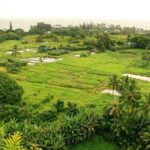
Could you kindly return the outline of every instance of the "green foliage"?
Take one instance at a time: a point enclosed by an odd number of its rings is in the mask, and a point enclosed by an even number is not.
[[[9,137],[5,138],[5,131],[4,127],[1,126],[0,129],[0,150],[24,150],[23,146],[21,146],[22,144],[21,145],[22,139],[22,134],[19,132],[18,131],[13,134],[14,135],[9,135]]]
[[[7,32],[9,33],[0,34],[0,42],[2,42],[6,40],[20,40],[20,36],[17,34],[13,32]]]
[[[134,48],[138,48],[145,49],[150,43],[150,38],[149,37],[141,36],[136,36],[129,39],[129,41],[133,43],[134,44],[132,44]]]
[[[54,97],[53,95],[49,95],[49,94],[40,102],[44,104],[45,104],[51,101]]]
[[[70,147],[69,146],[69,150],[90,150],[91,147],[92,149],[93,150],[119,150],[121,149],[112,142],[108,142],[107,140],[103,140],[105,139],[101,136],[97,135],[87,140],[86,141],[76,145],[74,145]]]
[[[57,112],[60,112],[64,110],[64,102],[61,100],[56,100],[58,101],[54,104],[54,108],[55,107]]]
[[[86,53],[82,53],[81,52],[80,57],[87,57],[89,55]]]
[[[21,102],[23,91],[22,87],[18,85],[16,81],[8,77],[6,74],[0,73],[0,103],[3,104],[3,103],[6,104],[16,104]]]
[[[0,129],[0,147],[2,146],[4,137],[5,135],[5,130],[3,126],[1,126]],[[0,149],[1,150],[1,148]]]
[[[51,28],[52,28],[50,24],[46,24],[42,22],[38,22],[37,25],[33,26],[30,27],[29,33],[34,34],[42,34],[46,32],[51,30]]]
[[[146,64],[145,62],[146,66],[149,66],[150,58],[150,52],[146,52],[148,53],[142,53],[142,60],[146,62]]]
[[[21,141],[22,137],[21,133],[17,132],[15,133],[7,138],[8,139],[4,139],[4,145],[2,146],[3,148],[1,149],[6,150],[24,150],[24,149],[21,145]]]
[[[14,45],[12,50],[12,54],[10,54],[14,57],[16,57],[21,54],[20,53],[18,50],[18,46],[16,45]]]
[[[118,88],[115,88],[120,92],[121,96],[117,99],[113,100],[106,108],[104,112],[103,118],[103,122],[102,123],[104,128],[102,129],[106,132],[110,131],[108,132],[113,135],[113,139],[120,145],[125,148],[137,149],[144,150],[144,148],[149,144],[142,141],[141,138],[145,138],[144,133],[150,132],[149,131],[148,126],[149,128],[149,118],[148,114],[149,106],[149,97],[147,97],[147,101],[144,104],[141,100],[141,94],[137,85],[136,82],[128,77],[120,78],[117,82]],[[147,145],[145,147],[144,143],[145,144]],[[142,135],[141,137],[139,136]]]
[[[68,54],[69,52],[69,50],[51,50],[53,51],[49,51],[48,54],[49,55],[53,56],[57,56],[65,54]]]
[[[70,102],[67,103],[66,114],[71,117],[77,115],[79,112],[79,107],[78,109],[77,104]]]
[[[55,121],[57,119],[57,115],[55,111],[47,110],[49,111],[44,111],[39,114],[38,114],[37,118],[41,119],[38,121]]]
[[[44,36],[40,35],[38,36],[37,36],[35,41],[38,42],[43,42],[44,40],[43,41],[43,37]]]
[[[45,37],[47,39],[49,39],[54,42],[59,42],[59,36],[58,36],[54,34],[45,34],[44,38]]]
[[[0,116],[1,120],[5,121],[6,122],[10,121],[11,119],[15,119],[19,121],[22,121],[26,119],[31,120],[35,119],[34,118],[37,114],[36,115],[33,113],[31,108],[27,107],[23,106],[25,107],[16,106],[12,105],[8,105],[4,104],[6,105],[0,105]]]
[[[140,139],[142,140],[143,144],[143,146],[147,149],[145,150],[149,150],[150,148],[150,126],[147,130],[147,131],[142,132],[140,135]]]
[[[118,88],[118,84],[119,80],[116,74],[112,76],[109,78],[109,85],[112,89],[113,90],[117,89]]]
[[[8,58],[7,61],[4,61],[0,62],[0,66],[2,66],[6,67],[8,72],[13,73],[18,73],[20,71],[22,67],[27,66],[27,62],[23,60],[14,59],[10,58]]]
[[[42,45],[38,47],[38,52],[47,52],[52,49],[50,48],[49,47],[45,45]]]
[[[100,34],[96,36],[97,41],[96,42],[96,47],[98,50],[102,50],[103,51],[107,49],[111,49],[111,47],[113,44],[112,40],[111,40],[107,34]]]
[[[75,144],[85,140],[92,136],[95,132],[98,122],[99,118],[97,114],[93,111],[88,110],[86,111],[82,110],[79,115],[72,117],[66,117],[64,121],[64,123],[61,128],[62,128],[62,133],[64,134],[65,142],[68,144]]]

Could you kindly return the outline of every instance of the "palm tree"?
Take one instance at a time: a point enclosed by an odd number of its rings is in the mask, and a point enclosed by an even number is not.
[[[143,108],[145,108],[141,111],[143,111],[143,115],[145,115],[143,117],[147,119],[148,119],[150,111],[150,93],[146,96],[146,100],[145,100]]]
[[[139,101],[141,98],[141,94],[136,84],[135,80],[131,79],[133,80],[130,79],[130,81],[129,79],[127,83],[126,80],[122,82],[125,82],[123,83],[122,83],[122,87],[120,88],[121,90],[120,89],[121,97],[120,96],[121,100],[123,100],[124,103],[125,101],[128,105],[130,109],[128,110],[131,112],[133,112],[134,108],[139,105]]]
[[[119,82],[118,78],[116,74],[115,74],[109,78],[109,85],[112,89],[113,90],[117,89],[118,87],[118,82]]]
[[[21,54],[20,53],[18,50],[18,46],[16,45],[14,45],[12,50],[12,54],[10,54],[14,57],[16,57]]]
[[[115,74],[109,78],[109,85],[113,91],[114,92],[115,89],[118,89],[119,80],[117,75]],[[114,98],[114,95],[112,92],[113,96],[112,98]]]
[[[107,111],[105,112],[109,113],[107,114],[111,116],[115,116],[119,117],[122,113],[121,106],[121,102],[120,104],[119,100],[115,99],[117,100],[113,100],[109,106],[107,107]]]

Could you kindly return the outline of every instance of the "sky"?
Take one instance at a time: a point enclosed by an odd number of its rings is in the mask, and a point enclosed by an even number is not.
[[[143,20],[150,21],[150,0],[0,0],[0,19],[15,19],[22,18],[20,19],[27,18],[76,18],[81,19],[85,18],[102,19],[118,19],[139,20]]]

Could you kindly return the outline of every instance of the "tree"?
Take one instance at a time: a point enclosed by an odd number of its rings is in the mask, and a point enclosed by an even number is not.
[[[44,34],[46,32],[51,31],[52,27],[50,24],[46,24],[42,22],[38,22],[37,25],[33,26],[30,27],[29,33],[34,34]]]
[[[119,117],[122,113],[121,106],[121,102],[120,104],[119,100],[115,99],[117,100],[113,100],[108,107],[107,107],[105,111],[105,115],[114,116],[118,116]]]
[[[142,54],[142,60],[146,61],[146,66],[148,66],[150,61],[150,54],[148,53],[146,54]]]
[[[5,74],[4,73],[0,73],[0,103],[3,104],[16,104],[20,102],[22,98],[23,91],[22,87],[18,85],[16,81],[10,78]]]
[[[133,37],[129,39],[128,39],[130,43],[131,41],[134,48],[138,48],[145,49],[150,43],[150,38],[149,37],[141,36],[137,36]]]
[[[126,103],[129,107],[129,110],[132,114],[134,110],[134,108],[135,108],[139,105],[139,101],[141,98],[141,92],[140,92],[138,87],[136,81],[128,77],[123,77],[121,81],[118,89],[121,95],[120,99]]]
[[[104,33],[105,34],[100,34],[96,36],[97,41],[96,44],[96,48],[99,50],[103,50],[103,51],[107,49],[111,49],[111,47],[113,44],[112,40],[109,38],[108,34]]]
[[[118,84],[119,80],[116,74],[112,76],[109,78],[109,85],[112,89],[113,90],[117,89],[118,88]]]
[[[143,109],[144,107],[143,112],[143,117],[147,119],[148,119],[150,112],[150,92],[146,97],[144,104],[143,105]]]
[[[10,21],[10,25],[9,29],[12,30],[13,30],[12,23]]]
[[[55,109],[56,107],[57,112],[60,112],[64,110],[64,102],[61,100],[57,100],[57,101],[54,105]]]
[[[14,45],[12,50],[12,54],[10,54],[14,57],[16,57],[21,54],[20,53],[18,50],[18,46],[16,45]]]

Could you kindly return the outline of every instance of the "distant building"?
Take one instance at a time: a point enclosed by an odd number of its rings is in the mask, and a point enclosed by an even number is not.
[[[51,31],[48,31],[45,33],[50,34],[51,34]]]

